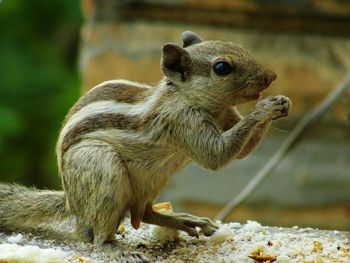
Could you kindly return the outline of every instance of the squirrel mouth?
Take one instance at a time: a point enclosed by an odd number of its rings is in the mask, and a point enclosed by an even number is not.
[[[257,100],[261,97],[261,93],[256,93],[258,94],[250,95],[245,95],[244,98],[250,100]]]

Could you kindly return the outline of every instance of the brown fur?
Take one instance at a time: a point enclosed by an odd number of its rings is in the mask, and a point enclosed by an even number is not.
[[[85,106],[93,102],[107,100],[113,100],[117,102],[122,102],[134,104],[139,102],[145,98],[150,92],[150,89],[145,87],[136,87],[123,83],[116,81],[109,81],[98,85],[87,93],[90,95],[81,97],[70,110],[65,119],[65,123],[70,117],[81,109]]]
[[[68,149],[73,145],[77,143],[81,140],[83,135],[88,133],[94,131],[109,129],[116,129],[137,130],[140,126],[140,122],[138,118],[129,116],[122,115],[114,113],[103,113],[101,114],[97,114],[84,119],[73,126],[65,136],[64,135],[63,141],[61,146],[62,150],[62,157]]]

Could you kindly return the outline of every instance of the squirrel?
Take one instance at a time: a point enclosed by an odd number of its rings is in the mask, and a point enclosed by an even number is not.
[[[218,170],[233,160],[243,158],[255,149],[264,136],[272,121],[288,115],[291,102],[286,96],[270,96],[257,102],[249,114],[242,118],[235,106],[246,102],[259,100],[261,94],[276,78],[276,74],[260,65],[245,48],[231,42],[204,40],[194,32],[187,31],[182,33],[183,47],[168,42],[162,46],[161,69],[164,77],[158,84],[150,85],[123,80],[106,81],[98,85],[82,96],[68,112],[60,132],[56,148],[58,168],[64,191],[39,190],[13,184],[0,183],[0,230],[18,230],[25,226],[35,227],[38,223],[70,217],[75,218],[76,224],[75,234],[79,240],[100,245],[113,240],[117,228],[129,211],[132,225],[136,230],[142,222],[182,230],[193,236],[199,237],[198,228],[206,236],[212,235],[217,228],[216,224],[207,218],[181,213],[166,213],[157,212],[152,209],[152,203],[167,184],[170,178],[192,161],[207,169]]]

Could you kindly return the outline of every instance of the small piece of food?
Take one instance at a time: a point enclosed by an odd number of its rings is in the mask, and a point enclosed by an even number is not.
[[[178,230],[166,227],[162,227],[155,225],[151,225],[150,228],[150,232],[153,238],[157,240],[158,241],[163,242],[174,241],[178,240],[179,236],[179,232]]]
[[[15,244],[10,244],[4,243],[6,244],[0,244],[0,262],[17,263],[35,263],[39,262],[46,263],[56,263],[65,262],[65,260],[70,254],[60,249],[47,249],[41,248],[37,246],[31,245],[27,245],[23,246]]]
[[[81,256],[76,255],[72,257],[74,258],[73,259],[79,262],[80,263],[92,263],[91,259],[90,258],[86,258]]]
[[[271,262],[275,262],[277,257],[274,255],[270,255],[265,253],[262,248],[258,248],[258,249],[252,252],[248,257],[253,259],[258,262],[262,262],[266,263]]]
[[[121,234],[125,233],[125,225],[124,224],[120,224],[117,230],[117,233],[120,234]]]
[[[165,242],[168,241],[173,241],[177,240],[179,235],[179,231],[178,230],[165,227],[161,227],[156,225],[151,225],[150,230],[151,234],[156,240]],[[161,202],[163,203],[158,203],[153,205],[152,207],[154,211],[159,212],[168,213],[172,213],[173,211],[172,206],[170,202]]]
[[[161,212],[159,211],[165,212],[165,211],[169,212],[173,212],[172,206],[170,202],[161,202],[163,203],[158,203],[153,205],[152,207],[154,211],[156,211]]]
[[[323,251],[321,250],[323,250],[323,246],[321,242],[317,241],[313,241],[314,249],[313,247],[313,252]]]
[[[229,239],[233,239],[234,233],[231,228],[227,225],[225,225],[216,230],[216,232],[211,236],[209,240],[213,243],[215,244],[219,244]]]

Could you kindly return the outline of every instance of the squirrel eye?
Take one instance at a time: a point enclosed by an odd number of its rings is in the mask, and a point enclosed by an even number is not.
[[[214,72],[218,75],[220,76],[227,75],[233,71],[233,68],[229,63],[225,62],[219,62],[217,63],[213,66],[213,68]]]

